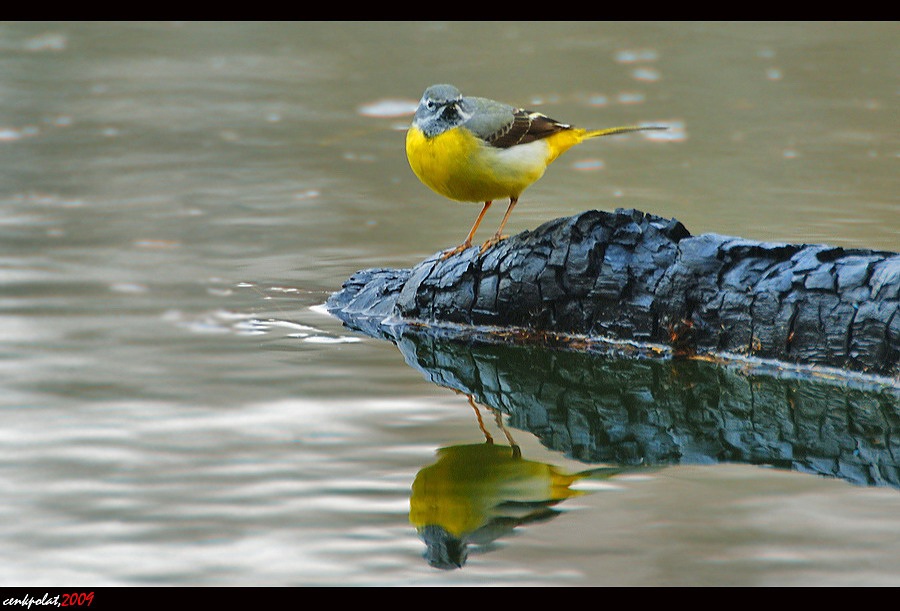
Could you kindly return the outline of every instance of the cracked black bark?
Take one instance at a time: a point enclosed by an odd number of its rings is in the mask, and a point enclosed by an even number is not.
[[[476,247],[442,261],[437,254],[409,270],[367,270],[356,274],[327,302],[328,309],[352,326],[375,325],[388,311],[401,320],[429,323],[457,323],[473,329],[486,325],[536,333],[563,333],[665,344],[681,352],[745,354],[794,363],[831,366],[895,377],[900,375],[900,257],[897,253],[801,244],[775,244],[713,234],[692,236],[680,222],[633,210],[591,211],[555,220],[505,240],[482,255]],[[368,284],[385,285],[378,291]]]

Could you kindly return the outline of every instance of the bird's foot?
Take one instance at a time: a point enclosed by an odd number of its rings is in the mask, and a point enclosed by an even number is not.
[[[440,257],[440,260],[445,260],[450,257],[454,255],[462,252],[471,247],[471,241],[467,241],[457,246],[443,251]]]
[[[483,243],[480,249],[480,253],[483,254],[489,249],[494,246],[501,241],[506,239],[509,237],[506,235],[501,235],[497,234]]]

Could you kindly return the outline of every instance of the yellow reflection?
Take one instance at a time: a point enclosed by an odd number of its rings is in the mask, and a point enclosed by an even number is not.
[[[568,473],[552,465],[524,459],[517,445],[496,445],[486,431],[476,407],[480,425],[488,440],[484,443],[444,447],[437,452],[437,461],[419,472],[412,486],[410,520],[426,544],[425,556],[433,567],[447,569],[459,568],[466,562],[468,545],[484,546],[509,533],[518,526],[551,519],[560,513],[552,507],[564,500],[584,493],[570,487],[584,478],[605,479],[623,470],[612,468],[593,469],[577,473]],[[512,444],[513,439],[503,430]]]

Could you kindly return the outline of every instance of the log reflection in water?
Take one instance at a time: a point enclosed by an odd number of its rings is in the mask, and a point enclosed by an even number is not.
[[[510,426],[535,434],[547,447],[584,462],[625,465],[697,464],[730,462],[772,466],[844,479],[852,484],[900,487],[900,393],[896,386],[862,385],[801,376],[778,376],[696,360],[624,359],[534,346],[478,345],[441,339],[431,334],[407,331],[396,342],[408,363],[435,383],[472,395],[479,402],[508,414]]]

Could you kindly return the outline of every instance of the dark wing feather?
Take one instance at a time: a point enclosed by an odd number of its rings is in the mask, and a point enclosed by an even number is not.
[[[502,128],[485,139],[491,145],[498,148],[508,148],[520,144],[524,144],[545,138],[560,131],[571,129],[571,125],[561,123],[540,113],[523,109],[516,109],[513,113],[513,119]]]

